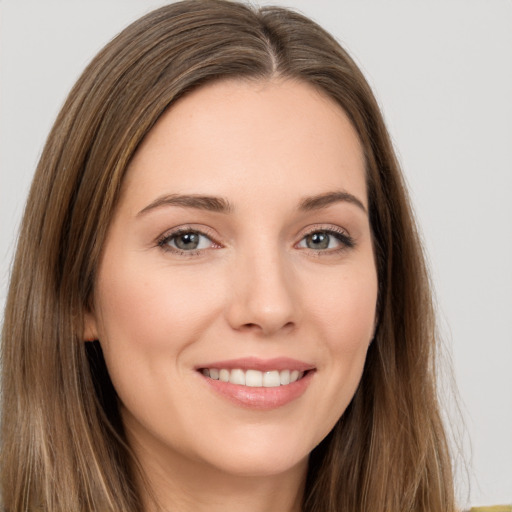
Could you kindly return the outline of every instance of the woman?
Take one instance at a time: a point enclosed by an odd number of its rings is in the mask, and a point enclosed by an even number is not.
[[[253,9],[233,2],[191,0],[161,8],[131,25],[101,51],[77,82],[57,119],[39,163],[26,210],[13,271],[3,330],[2,494],[5,510],[221,510],[332,511],[390,510],[441,511],[455,510],[450,461],[436,396],[434,324],[428,278],[405,188],[381,115],[369,87],[353,61],[325,31],[299,14],[276,8]]]

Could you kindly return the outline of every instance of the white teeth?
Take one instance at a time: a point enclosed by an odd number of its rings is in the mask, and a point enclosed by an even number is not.
[[[250,387],[277,387],[295,382],[303,377],[305,372],[300,372],[297,370],[285,370],[279,371],[275,370],[264,372],[256,370],[226,369],[206,368],[201,370],[202,374],[212,379],[239,385],[244,385]]]
[[[277,371],[268,371],[263,374],[263,386],[266,387],[276,387],[280,386],[280,379],[279,372]]]
[[[261,371],[253,370],[247,370],[246,373],[246,384],[244,385],[251,387],[262,387],[263,383],[263,375]]]
[[[233,384],[244,385],[246,384],[246,376],[244,372],[240,369],[233,369],[235,370],[231,370],[229,382]]]
[[[280,384],[282,385],[286,385],[290,383],[290,370],[282,370],[280,373]]]

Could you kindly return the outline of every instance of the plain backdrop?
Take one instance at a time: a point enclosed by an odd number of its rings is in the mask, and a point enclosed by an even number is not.
[[[458,476],[459,495],[463,504],[512,503],[512,1],[502,0],[278,0],[278,4],[297,8],[332,32],[362,67],[379,100],[399,156],[419,220],[437,294],[441,332],[453,364],[465,425],[459,436],[469,468],[469,478],[461,471]],[[28,188],[47,133],[70,87],[93,55],[122,28],[141,15],[168,2],[148,0],[2,0],[0,6],[0,304],[3,309],[15,239]],[[457,437],[460,427],[453,402],[448,399],[447,412]]]

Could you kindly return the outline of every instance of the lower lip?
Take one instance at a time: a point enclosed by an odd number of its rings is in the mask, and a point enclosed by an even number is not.
[[[248,408],[262,410],[267,410],[279,408],[297,399],[304,394],[312,379],[314,371],[308,371],[302,378],[292,383],[285,385],[273,387],[252,387],[233,384],[210,378],[201,374],[200,375],[213,390],[237,405]]]

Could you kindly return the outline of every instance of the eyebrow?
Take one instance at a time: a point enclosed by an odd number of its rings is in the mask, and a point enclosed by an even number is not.
[[[220,213],[229,213],[233,211],[233,207],[228,200],[220,197],[193,194],[189,195],[171,194],[159,197],[144,208],[136,215],[138,216],[144,214],[152,210],[165,206],[178,206],[203,210]]]
[[[175,206],[199,209],[219,213],[230,213],[234,211],[233,205],[225,198],[213,196],[192,194],[188,195],[174,194],[160,196],[137,213],[137,217],[153,210],[166,206]],[[298,210],[306,212],[320,210],[338,202],[347,202],[353,204],[367,214],[367,211],[362,201],[352,194],[344,191],[333,191],[303,198],[299,203]]]
[[[347,202],[353,204],[359,208],[365,213],[367,213],[366,208],[360,199],[353,195],[345,191],[334,191],[303,198],[299,204],[299,210],[304,211],[311,211],[323,209],[335,203],[342,202]]]

